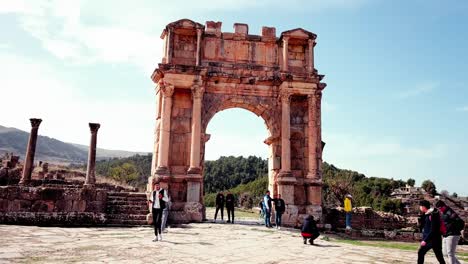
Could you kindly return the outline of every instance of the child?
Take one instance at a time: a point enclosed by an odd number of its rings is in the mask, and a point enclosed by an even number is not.
[[[301,234],[303,238],[303,243],[305,244],[307,243],[307,239],[309,239],[309,243],[312,245],[314,244],[314,240],[319,236],[319,234],[316,223],[313,216],[312,215],[308,215],[305,219],[301,230]]]

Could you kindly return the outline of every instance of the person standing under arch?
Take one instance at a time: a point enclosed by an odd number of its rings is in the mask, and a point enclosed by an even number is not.
[[[215,212],[214,221],[216,222],[217,217],[219,209],[221,212],[221,220],[224,221],[224,210],[225,198],[223,192],[219,191],[216,197],[215,205],[216,203],[216,208]]]
[[[227,223],[234,223],[234,215],[235,199],[233,194],[229,191],[227,192],[225,203],[226,206],[228,217]]]

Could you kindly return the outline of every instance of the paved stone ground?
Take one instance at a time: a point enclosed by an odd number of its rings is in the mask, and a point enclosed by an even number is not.
[[[152,227],[126,228],[70,228],[0,225],[0,263],[69,263],[73,262],[98,263],[248,263],[401,263],[416,263],[416,252],[352,245],[335,241],[318,240],[315,246],[303,245],[298,230],[285,230],[267,229],[262,226],[230,224],[206,224],[192,224],[176,228],[172,228],[166,233],[162,242],[152,242],[153,232]],[[425,263],[436,263],[434,255],[429,255]]]

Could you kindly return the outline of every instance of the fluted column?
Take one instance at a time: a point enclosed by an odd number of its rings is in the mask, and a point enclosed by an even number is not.
[[[311,39],[309,39],[308,42],[309,56],[308,61],[309,59],[308,67],[308,71],[312,73],[313,73],[314,69],[314,50],[315,40]]]
[[[33,169],[34,159],[37,140],[38,132],[39,125],[40,125],[42,121],[41,119],[31,118],[30,120],[31,126],[31,130],[27,147],[25,160],[25,164],[23,170],[22,176],[20,181],[19,184],[27,184],[30,182]]]
[[[200,154],[201,132],[201,105],[204,92],[204,87],[197,84],[192,86],[193,105],[192,114],[191,148],[190,157],[190,167],[188,171],[189,174],[199,174],[201,170],[200,167]]]
[[[96,181],[95,174],[96,151],[97,141],[97,133],[100,127],[100,124],[96,123],[89,123],[90,130],[91,134],[88,156],[87,172],[85,182],[85,186],[90,186],[94,185]]]
[[[288,45],[289,37],[287,36],[283,36],[283,71],[288,71]]]
[[[201,61],[200,57],[201,43],[202,29],[197,28],[197,41],[196,58],[196,66],[200,66],[200,61]]]
[[[288,93],[282,93],[281,96],[281,103],[282,107],[281,122],[281,167],[280,176],[289,176],[291,172],[290,161],[291,163],[290,150],[290,99],[291,95]]]
[[[158,162],[158,166],[156,170],[156,174],[169,174],[168,164],[170,133],[171,114],[172,104],[172,96],[174,92],[174,86],[161,81],[159,84],[160,90],[163,96],[162,110],[161,119],[161,125],[159,141]]]

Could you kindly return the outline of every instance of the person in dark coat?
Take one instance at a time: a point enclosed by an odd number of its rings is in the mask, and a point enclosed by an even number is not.
[[[443,236],[442,245],[442,251],[444,256],[447,257],[449,264],[458,264],[460,263],[456,256],[456,248],[458,244],[464,224],[463,220],[448,206],[443,201],[439,200],[435,205],[437,209],[441,212],[443,221],[446,227],[446,232]]]
[[[279,229],[280,229],[282,220],[282,216],[285,211],[285,203],[283,199],[281,198],[281,194],[278,194],[273,200],[273,201],[275,208],[275,218],[276,228]]]
[[[221,212],[221,219],[223,222],[224,218],[224,210],[225,198],[223,192],[219,192],[216,197],[216,209],[214,219],[216,223],[216,221],[219,209]]]
[[[303,238],[303,243],[305,244],[307,243],[307,239],[309,239],[309,243],[312,245],[314,244],[314,240],[320,235],[317,226],[316,221],[315,221],[313,216],[312,215],[308,215],[305,219],[301,230],[301,234]]]
[[[420,247],[418,251],[418,257],[417,264],[423,264],[424,262],[425,254],[431,249],[433,250],[437,259],[441,264],[445,264],[445,261],[443,257],[442,250],[441,216],[439,210],[435,208],[431,208],[430,202],[426,200],[423,200],[419,203],[420,207],[420,212],[424,213],[423,228],[422,232],[423,234],[423,239],[420,244]]]
[[[225,203],[228,215],[228,223],[234,223],[234,216],[235,198],[234,196],[229,190],[228,193],[226,196],[226,198]]]

